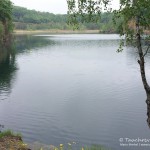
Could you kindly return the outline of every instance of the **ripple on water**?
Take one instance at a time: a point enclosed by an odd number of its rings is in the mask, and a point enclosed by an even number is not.
[[[31,142],[38,141],[48,144],[58,145],[61,143],[67,143],[71,141],[75,141],[80,145],[101,144],[117,150],[120,150],[118,139],[122,137],[149,137],[149,131],[147,128],[146,120],[147,116],[146,113],[145,94],[143,89],[139,71],[137,67],[136,54],[135,50],[126,48],[124,52],[119,54],[115,52],[119,44],[118,35],[51,35],[46,37],[35,37],[33,46],[38,38],[42,38],[50,41],[50,44],[42,47],[37,47],[29,49],[26,48],[18,50],[16,61],[19,68],[16,73],[15,83],[11,83],[11,86],[0,86],[0,100],[4,99],[6,100],[0,102],[0,123],[4,124],[6,128],[10,128],[23,134],[25,141]],[[38,41],[38,46],[43,44]]]

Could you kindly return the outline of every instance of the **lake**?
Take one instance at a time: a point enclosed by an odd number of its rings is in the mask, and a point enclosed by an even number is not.
[[[140,146],[120,146],[120,138],[123,138],[123,143],[128,143],[125,138],[134,139],[150,139],[150,130],[147,123],[147,107],[145,102],[146,96],[141,80],[139,67],[137,62],[138,56],[135,48],[129,47],[125,47],[122,53],[116,53],[120,40],[118,35],[89,34],[69,35],[24,35],[16,36],[16,42],[11,50],[0,50],[0,124],[4,125],[4,129],[11,129],[17,132],[21,132],[25,141],[30,143],[36,141],[57,146],[61,143],[66,144],[75,141],[77,146],[97,144],[103,145],[114,150],[131,150],[136,149],[141,150]],[[146,60],[147,69],[150,67],[149,53]],[[150,146],[145,146],[141,149],[147,150]],[[150,72],[148,69],[148,75]]]

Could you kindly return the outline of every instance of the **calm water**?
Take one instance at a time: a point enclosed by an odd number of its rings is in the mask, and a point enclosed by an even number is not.
[[[150,139],[150,131],[147,122],[147,107],[145,102],[146,98],[140,76],[139,67],[137,63],[137,54],[135,49],[128,47],[121,53],[116,53],[119,43],[119,39],[118,35],[44,35],[42,36],[22,36],[16,37],[16,43],[11,51],[5,51],[1,50],[0,61],[0,124],[4,125],[6,129],[10,129],[22,133],[25,141],[30,142],[39,141],[48,144],[58,145],[62,143],[66,144],[73,141],[80,145],[101,144],[116,150],[133,149],[141,149],[141,147],[120,147],[119,138],[146,138]],[[148,68],[150,65],[150,60],[146,59]],[[142,148],[145,150],[150,148],[150,146]]]

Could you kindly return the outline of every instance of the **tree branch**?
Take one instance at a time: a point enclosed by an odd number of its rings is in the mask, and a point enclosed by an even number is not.
[[[147,49],[144,55],[142,56],[145,57],[146,56],[150,47],[150,45],[148,45]]]

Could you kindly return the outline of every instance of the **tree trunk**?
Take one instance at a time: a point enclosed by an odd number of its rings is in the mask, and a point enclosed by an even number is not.
[[[150,95],[148,95],[147,98],[146,102],[147,104],[147,123],[150,129]]]
[[[145,91],[146,91],[147,97],[150,97],[150,87],[147,81],[145,71],[145,61],[143,52],[141,43],[141,39],[140,28],[139,18],[137,15],[136,20],[136,40],[137,46],[139,57],[138,63],[139,63],[141,75],[142,80]],[[150,98],[147,99],[149,102]]]
[[[137,17],[136,20],[136,40],[137,46],[139,57],[138,63],[139,63],[141,75],[142,80],[144,88],[146,92],[147,96],[146,102],[147,106],[147,123],[150,129],[150,87],[147,81],[145,71],[145,60],[142,47],[141,40],[140,28],[139,17]]]
[[[4,30],[3,41],[5,44],[7,41],[8,35],[7,22],[6,20],[2,20],[4,21],[2,22]]]

